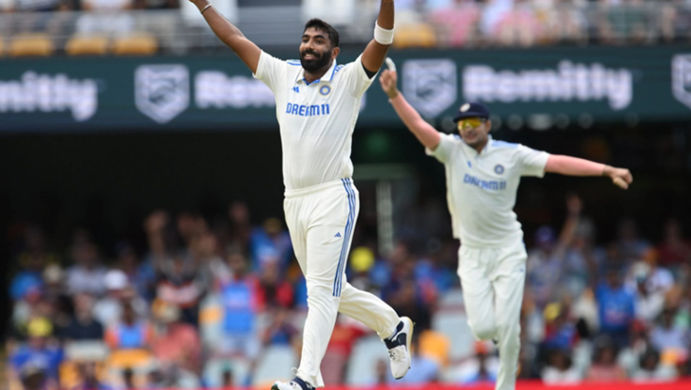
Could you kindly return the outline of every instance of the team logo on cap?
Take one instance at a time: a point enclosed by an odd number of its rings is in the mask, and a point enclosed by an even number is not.
[[[494,172],[499,175],[503,174],[505,170],[505,168],[500,164],[496,164],[494,168]]]
[[[325,96],[329,94],[331,90],[331,87],[328,85],[324,85],[320,87],[319,91],[321,95]]]
[[[465,112],[469,110],[470,108],[470,104],[468,103],[463,104],[460,108],[460,111],[463,112]]]

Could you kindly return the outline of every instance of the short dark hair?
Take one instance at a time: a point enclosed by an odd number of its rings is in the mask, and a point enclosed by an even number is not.
[[[318,18],[313,18],[306,22],[303,32],[310,28],[315,28],[322,31],[326,32],[333,47],[339,47],[339,34],[335,28],[326,22]]]

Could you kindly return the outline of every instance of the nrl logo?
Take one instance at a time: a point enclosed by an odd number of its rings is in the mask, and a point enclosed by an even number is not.
[[[136,107],[144,114],[158,123],[162,124],[170,121],[187,108],[189,104],[189,71],[184,65],[141,65],[135,71],[135,99]]]
[[[691,54],[683,54],[679,55],[675,55],[672,60],[672,88],[674,96],[682,103],[691,108]]]
[[[438,59],[436,60],[410,60],[405,62],[402,69],[403,82],[402,80],[403,92],[412,105],[424,115],[430,117],[435,117],[456,102],[457,96],[457,66],[451,59]]]

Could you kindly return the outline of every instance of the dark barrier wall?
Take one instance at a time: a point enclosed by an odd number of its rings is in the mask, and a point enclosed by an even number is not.
[[[480,100],[489,103],[497,119],[511,126],[543,129],[576,126],[587,127],[596,122],[684,121],[691,120],[691,47],[666,46],[662,47],[609,47],[485,50],[391,51],[390,55],[398,64],[402,89],[412,104],[427,117],[444,122],[465,100]],[[275,129],[275,110],[286,110],[286,106],[275,108],[271,92],[260,82],[256,80],[239,60],[230,54],[226,55],[185,57],[153,57],[135,58],[109,57],[22,59],[0,61],[0,131],[119,131],[129,129],[157,131],[169,129],[198,129],[231,130],[244,128]],[[397,120],[380,88],[374,84],[365,97],[359,124],[363,126],[390,124]],[[359,52],[347,50],[339,57],[343,61],[351,61]]]

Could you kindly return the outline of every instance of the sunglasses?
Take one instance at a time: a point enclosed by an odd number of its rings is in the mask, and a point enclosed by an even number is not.
[[[459,130],[476,128],[477,127],[483,124],[487,121],[485,118],[466,118],[468,119],[463,119],[458,121],[457,123],[457,127]]]

